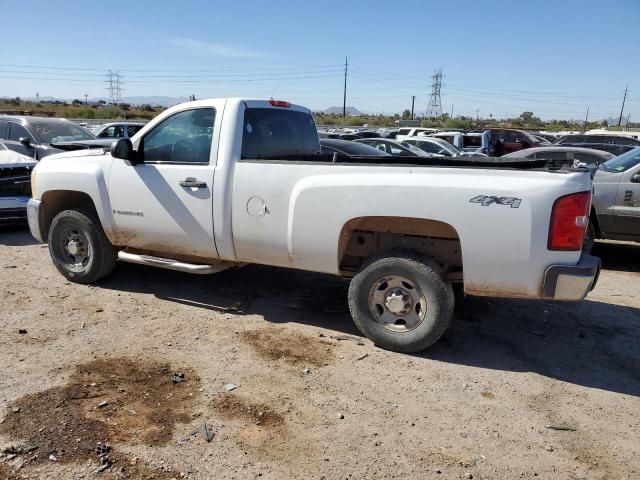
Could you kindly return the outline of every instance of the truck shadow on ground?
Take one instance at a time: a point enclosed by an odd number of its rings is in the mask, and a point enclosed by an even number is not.
[[[0,245],[13,246],[23,246],[34,245],[38,243],[31,235],[27,227],[25,226],[0,226]]]
[[[640,243],[624,243],[602,242],[595,242],[592,250],[592,254],[601,258],[604,268],[610,270],[626,272],[640,272]]]
[[[640,309],[588,300],[576,303],[561,303],[505,299],[492,299],[459,295],[453,325],[441,340],[427,351],[414,355],[421,358],[496,370],[531,372],[574,384],[636,396],[640,393]],[[260,315],[268,322],[305,324],[350,335],[361,336],[350,317],[347,305],[348,281],[327,275],[262,266],[251,266],[210,276],[191,275],[128,264],[119,264],[113,275],[101,283],[102,288],[153,294],[159,299],[209,310],[237,314]]]

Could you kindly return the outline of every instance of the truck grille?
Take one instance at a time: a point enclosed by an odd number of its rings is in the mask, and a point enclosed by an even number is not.
[[[31,195],[30,186],[31,168],[25,167],[17,167],[13,168],[0,168],[0,196],[27,195]]]

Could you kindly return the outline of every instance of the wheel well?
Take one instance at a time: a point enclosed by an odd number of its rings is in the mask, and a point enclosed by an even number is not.
[[[44,206],[44,217],[42,220],[42,232],[44,240],[48,237],[48,233],[52,220],[56,215],[65,210],[84,210],[93,213],[97,216],[97,211],[93,202],[90,196],[84,192],[61,190],[48,191],[43,194],[41,200]]]
[[[438,263],[452,281],[462,281],[462,252],[459,236],[456,230],[449,224],[435,220],[406,217],[359,217],[346,222],[341,231],[338,251],[340,270],[345,273],[354,273],[369,258],[397,248],[413,251]]]

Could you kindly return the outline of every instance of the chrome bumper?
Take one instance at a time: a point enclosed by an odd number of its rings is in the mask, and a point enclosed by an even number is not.
[[[46,243],[46,241],[43,237],[43,209],[41,201],[30,198],[27,203],[27,218],[30,231],[33,237],[38,241],[42,243]]]
[[[595,287],[600,273],[601,263],[599,258],[583,254],[580,259],[577,265],[553,265],[547,268],[544,279],[543,292],[543,297],[547,299],[571,301],[583,300],[589,292]]]

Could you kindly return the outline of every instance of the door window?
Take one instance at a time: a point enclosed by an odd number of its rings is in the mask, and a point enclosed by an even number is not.
[[[135,125],[128,125],[127,128],[127,135],[129,138],[134,136],[142,127],[143,126]]]
[[[31,136],[27,130],[21,125],[14,123],[10,123],[11,126],[9,136],[9,140],[15,141],[19,141],[20,138],[25,137],[31,138]]]
[[[0,122],[0,139],[7,139],[8,129],[8,123],[6,122]]]
[[[211,150],[215,112],[214,108],[203,108],[179,112],[165,119],[148,133],[142,140],[141,145],[142,158],[146,162],[197,163],[208,163]]]

